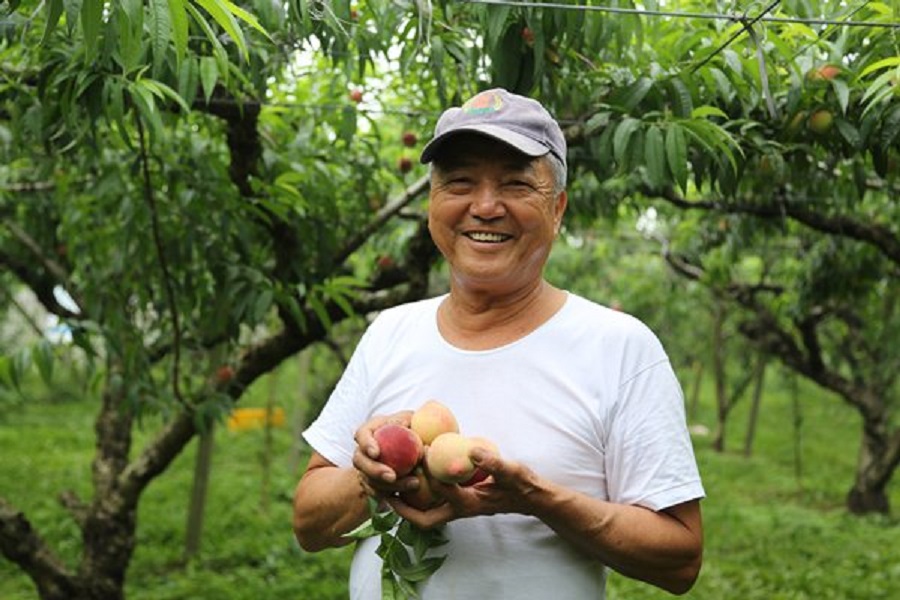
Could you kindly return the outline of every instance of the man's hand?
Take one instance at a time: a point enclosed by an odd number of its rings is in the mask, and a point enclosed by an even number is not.
[[[418,527],[425,529],[433,528],[459,518],[505,513],[526,512],[523,500],[534,486],[536,478],[535,473],[520,463],[504,460],[498,455],[480,447],[474,447],[469,454],[476,466],[488,473],[488,478],[471,486],[463,486],[456,484],[447,484],[431,479],[432,490],[447,501],[434,508],[423,511],[410,506],[398,498],[388,498],[388,502],[397,513]]]
[[[385,498],[394,496],[397,492],[416,489],[418,484],[414,476],[403,477],[398,480],[397,476],[392,468],[379,461],[380,450],[374,436],[375,430],[384,425],[391,423],[409,427],[412,411],[403,411],[387,416],[375,416],[360,427],[354,436],[357,446],[353,458],[353,465],[358,472],[359,482],[368,495],[377,498]]]

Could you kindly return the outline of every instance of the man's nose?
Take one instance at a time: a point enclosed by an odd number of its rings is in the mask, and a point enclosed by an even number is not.
[[[469,210],[470,214],[475,217],[480,219],[487,220],[497,218],[503,216],[506,210],[505,206],[499,193],[492,186],[482,185],[473,190]]]

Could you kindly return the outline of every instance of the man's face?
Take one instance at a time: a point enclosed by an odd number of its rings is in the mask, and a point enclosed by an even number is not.
[[[543,268],[555,237],[566,205],[566,192],[554,193],[553,173],[547,159],[528,157],[503,144],[476,134],[460,134],[447,141],[441,149],[432,172],[429,214],[429,227],[433,240],[449,262],[454,283],[472,291],[507,293],[525,288],[540,281]]]

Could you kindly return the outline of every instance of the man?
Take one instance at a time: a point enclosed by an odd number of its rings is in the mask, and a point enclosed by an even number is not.
[[[677,594],[691,588],[700,570],[703,537],[699,501],[704,494],[685,424],[682,392],[659,340],[638,320],[552,286],[542,274],[566,207],[566,144],[559,126],[538,102],[494,88],[443,114],[420,160],[432,164],[429,230],[450,268],[450,293],[385,311],[369,326],[323,413],[304,434],[314,451],[294,497],[294,531],[302,547],[311,551],[350,543],[342,535],[367,519],[366,494],[384,499],[402,516],[422,528],[444,525],[449,543],[439,549],[448,559],[420,588],[423,599],[559,599],[604,598],[606,566]],[[486,437],[497,444],[500,454],[474,449],[470,458],[491,477],[473,487],[439,485],[447,503],[423,512],[405,504],[396,495],[416,485],[414,477],[397,478],[391,469],[377,460],[379,450],[371,432],[388,420],[408,425],[412,410],[433,398],[451,408],[466,435]],[[351,568],[350,597],[380,599],[380,560],[375,554],[377,538],[360,541]]]

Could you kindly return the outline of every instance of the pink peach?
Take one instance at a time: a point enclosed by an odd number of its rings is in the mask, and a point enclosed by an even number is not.
[[[384,424],[373,433],[379,448],[379,460],[393,469],[399,478],[409,474],[419,462],[422,456],[424,447],[421,438],[409,428],[396,424]]]

